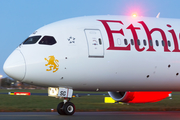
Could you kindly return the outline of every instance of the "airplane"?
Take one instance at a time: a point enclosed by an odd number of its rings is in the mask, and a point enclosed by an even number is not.
[[[57,107],[57,112],[61,115],[73,115],[75,111],[75,105],[70,101],[73,94],[73,90],[84,91],[108,91],[109,94],[115,101],[128,103],[141,103],[156,102],[167,98],[172,91],[180,91],[180,34],[179,19],[174,19],[141,17],[107,15],[100,16],[87,16],[67,19],[55,22],[44,26],[40,28],[33,33],[12,52],[5,62],[3,68],[7,75],[15,79],[26,83],[43,86],[47,86],[49,95],[53,97],[62,98],[64,102],[60,102]]]

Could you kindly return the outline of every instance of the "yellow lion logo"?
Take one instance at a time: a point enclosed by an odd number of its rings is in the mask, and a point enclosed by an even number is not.
[[[45,64],[45,66],[49,66],[49,69],[46,69],[46,71],[52,71],[53,70],[53,73],[57,71],[59,68],[58,69],[59,65],[58,62],[60,62],[56,59],[55,58],[54,56],[49,56],[49,61],[46,57],[45,60],[49,63]],[[53,68],[54,69],[52,69],[52,68]]]

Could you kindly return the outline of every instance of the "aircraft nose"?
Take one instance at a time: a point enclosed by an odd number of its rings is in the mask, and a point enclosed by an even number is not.
[[[22,81],[24,79],[26,70],[25,66],[25,62],[24,58],[22,54],[19,50],[14,50],[12,54],[8,57],[4,64],[3,69],[6,74],[12,78],[16,80],[18,80]]]

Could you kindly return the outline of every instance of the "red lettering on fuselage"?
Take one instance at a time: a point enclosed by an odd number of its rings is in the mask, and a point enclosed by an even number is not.
[[[170,32],[172,36],[174,43],[174,45],[175,49],[171,52],[180,52],[179,48],[178,43],[177,37],[174,30],[173,29],[168,31],[169,32]],[[171,28],[171,25],[167,24],[167,26]]]
[[[120,21],[116,21],[106,20],[98,20],[101,21],[105,28],[107,32],[109,41],[109,46],[110,44],[109,48],[106,49],[109,50],[130,50],[130,44],[126,46],[128,47],[115,47],[113,36],[113,33],[118,33],[122,35],[123,37],[124,35],[124,33],[122,29],[118,30],[120,31],[111,30],[108,24],[108,22],[120,23],[122,25],[124,24]]]
[[[145,48],[144,47],[141,49],[140,49],[138,44],[137,43],[138,37],[136,31],[136,30],[140,30],[140,28],[138,27],[134,27],[132,24],[126,28],[129,29],[130,29],[132,33],[135,45],[135,49],[140,52],[144,50]]]
[[[120,28],[118,32],[118,30],[111,30],[111,29],[108,23],[116,23],[121,25],[124,26],[123,22],[122,21],[112,20],[97,20],[99,21],[103,24],[106,30],[108,36],[109,44],[109,48],[106,49],[109,50],[124,50],[129,51],[131,50],[131,46],[130,43],[125,47],[119,47],[115,46],[113,35],[114,33],[119,34],[123,36],[125,36],[122,28]],[[153,47],[150,42],[152,42],[152,33],[157,32],[159,32],[162,38],[162,40],[164,43],[164,52],[170,52],[172,51],[170,51],[168,47],[168,43],[167,38],[165,33],[162,29],[158,28],[153,28],[150,30],[144,21],[140,21],[136,23],[138,23],[143,27],[147,37],[148,43],[148,47],[147,51],[156,51]],[[134,40],[135,49],[139,52],[141,52],[145,50],[145,47],[139,48],[140,47],[137,42],[138,41],[138,37],[137,30],[141,30],[141,28],[140,27],[136,27],[132,24],[130,24],[126,29],[131,31],[132,35],[132,36]],[[175,32],[173,29],[166,31],[170,33],[173,39],[174,45],[174,50],[172,52],[178,52],[180,52],[179,46],[178,44],[178,40]],[[167,24],[167,27],[171,28],[171,25]]]
[[[170,52],[169,48],[168,50],[168,45],[166,36],[163,30],[159,28],[154,28],[151,30],[149,30],[146,24],[142,21],[139,21],[141,22],[137,22],[139,23],[143,26],[147,35],[148,41],[151,42],[149,41],[153,39],[152,38],[151,34],[156,31],[160,32],[162,37],[162,41],[163,40],[165,44],[164,49],[165,52]],[[149,43],[149,48],[147,51],[155,51],[153,47],[152,45],[151,47]]]

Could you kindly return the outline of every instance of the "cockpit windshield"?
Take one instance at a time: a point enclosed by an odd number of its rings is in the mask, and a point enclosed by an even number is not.
[[[53,45],[57,43],[54,37],[52,36],[44,36],[39,42],[39,44],[44,45]]]
[[[42,37],[40,36],[33,36],[28,38],[22,43],[25,44],[34,44]]]

